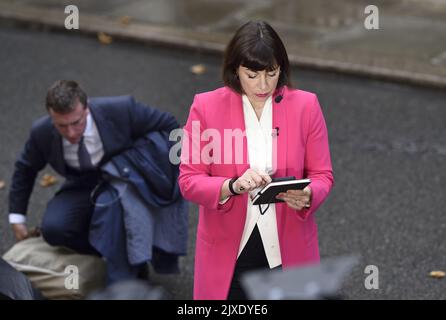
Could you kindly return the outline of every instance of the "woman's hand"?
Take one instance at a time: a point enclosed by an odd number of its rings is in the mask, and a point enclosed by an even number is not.
[[[308,186],[301,190],[289,190],[285,193],[279,193],[276,198],[279,199],[284,200],[290,208],[297,210],[301,210],[305,208],[309,208],[311,204],[311,188]]]
[[[233,187],[236,192],[240,194],[248,192],[257,188],[262,187],[271,182],[271,177],[267,174],[258,170],[253,169],[249,168],[251,169],[246,170],[244,174],[241,176],[234,182]]]

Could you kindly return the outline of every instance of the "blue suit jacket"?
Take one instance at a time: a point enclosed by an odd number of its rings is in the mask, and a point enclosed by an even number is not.
[[[100,164],[107,162],[112,157],[131,147],[137,139],[152,131],[171,131],[179,126],[174,117],[168,113],[137,103],[132,96],[111,97],[91,98],[88,102],[89,108],[97,127],[103,144],[104,154]],[[36,121],[33,125],[28,139],[23,150],[16,161],[9,197],[9,212],[26,214],[28,203],[38,172],[48,164],[58,173],[66,178],[68,182],[77,178],[67,166],[63,157],[62,137],[53,125],[49,116],[44,116]]]
[[[134,147],[114,157],[100,168],[106,175],[106,181],[99,190],[95,208],[92,215],[89,233],[89,240],[93,247],[109,261],[117,261],[116,251],[127,252],[127,256],[120,258],[131,265],[137,265],[150,260],[156,272],[161,273],[179,273],[178,256],[187,254],[188,218],[188,204],[180,195],[178,183],[179,166],[167,161],[172,143],[167,132],[151,132],[136,142]],[[116,232],[117,228],[126,231]],[[119,223],[124,225],[118,228]]]

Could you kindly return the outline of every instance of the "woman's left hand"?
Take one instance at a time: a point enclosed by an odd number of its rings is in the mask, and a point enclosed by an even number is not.
[[[279,199],[284,200],[290,208],[297,210],[301,210],[305,208],[309,208],[311,205],[311,193],[312,195],[311,188],[308,186],[301,190],[289,190],[285,193],[282,193],[278,194],[276,198]]]

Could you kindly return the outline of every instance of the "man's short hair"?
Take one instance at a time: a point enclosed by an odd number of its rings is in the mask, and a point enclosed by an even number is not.
[[[46,99],[46,106],[47,110],[51,109],[53,111],[57,113],[65,114],[70,112],[74,110],[78,101],[86,108],[87,104],[87,96],[85,92],[80,87],[77,82],[70,80],[58,80],[48,89]]]

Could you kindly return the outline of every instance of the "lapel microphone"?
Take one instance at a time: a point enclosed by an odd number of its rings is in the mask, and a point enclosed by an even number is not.
[[[283,97],[283,89],[284,91],[283,86],[279,91],[278,95],[276,96],[274,100],[276,103],[280,103],[282,101]],[[279,127],[275,127],[275,131],[272,135],[272,136],[277,138],[279,135]]]
[[[278,95],[276,96],[274,100],[276,103],[280,103],[281,102],[283,98],[283,93],[284,89],[282,86],[278,91]]]

